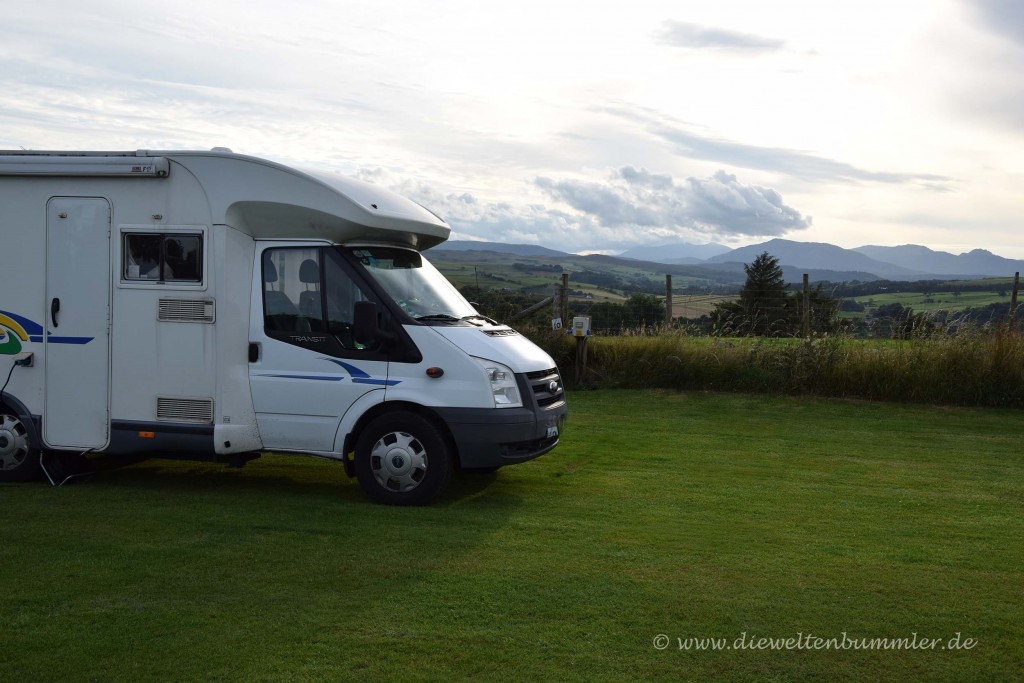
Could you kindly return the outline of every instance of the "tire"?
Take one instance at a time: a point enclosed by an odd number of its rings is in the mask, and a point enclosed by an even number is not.
[[[428,505],[446,485],[453,469],[453,456],[447,441],[430,421],[413,413],[390,413],[376,418],[363,429],[357,441],[355,467],[357,479],[365,493],[375,502],[391,505]]]
[[[28,429],[21,419],[15,414],[4,406],[0,406],[0,482],[20,482],[33,480],[39,477],[41,470],[38,450],[31,448]]]

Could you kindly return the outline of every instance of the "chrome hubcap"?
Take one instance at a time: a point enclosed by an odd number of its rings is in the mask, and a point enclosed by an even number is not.
[[[371,450],[370,459],[371,470],[377,482],[383,487],[393,491],[406,492],[413,490],[421,483],[426,473],[427,465],[427,455],[424,447],[420,441],[410,434],[402,432],[393,432],[387,434],[377,441]]]
[[[29,445],[27,431],[23,424],[15,417],[8,415],[0,415],[0,470],[10,470],[22,464],[29,453]]]

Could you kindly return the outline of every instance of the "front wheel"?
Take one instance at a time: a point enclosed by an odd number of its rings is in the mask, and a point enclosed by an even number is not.
[[[3,406],[0,406],[0,482],[17,482],[33,480],[39,476],[40,472],[39,452],[30,447],[28,431],[21,419]]]
[[[447,442],[435,426],[425,418],[412,413],[394,413],[379,416],[363,429],[357,441],[355,467],[357,478],[364,491],[376,502],[393,505],[422,505],[430,503],[448,482],[453,468],[453,457]]]

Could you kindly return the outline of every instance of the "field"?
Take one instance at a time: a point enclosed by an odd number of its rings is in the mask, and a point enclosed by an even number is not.
[[[571,393],[571,423],[562,445],[547,457],[488,476],[460,476],[439,504],[418,510],[372,506],[335,463],[294,457],[265,457],[241,470],[163,461],[138,464],[55,490],[41,484],[0,486],[5,521],[0,531],[0,648],[4,680],[525,680],[999,681],[1017,679],[1024,668],[1024,546],[1024,429],[1018,412],[699,393],[608,391]]]
[[[672,317],[694,319],[712,313],[716,304],[737,300],[737,295],[698,294],[686,296],[674,294],[672,304]]]
[[[868,311],[877,306],[896,303],[912,308],[915,312],[958,311],[971,307],[982,307],[995,303],[1006,303],[1011,299],[1008,293],[1000,294],[1001,290],[975,292],[969,291],[954,295],[955,289],[946,291],[889,293],[855,297],[854,300],[868,307]],[[1011,287],[1005,287],[1007,293]]]
[[[648,283],[660,293],[664,292],[665,273],[673,273],[674,288],[684,288],[691,284],[719,287],[723,284],[705,279],[709,274],[700,269],[687,266],[658,264],[605,257],[568,255],[562,257],[540,256],[526,256],[475,251],[433,251],[428,253],[432,263],[457,287],[479,284],[482,288],[509,289],[531,293],[540,298],[550,296],[554,287],[560,283],[562,269],[570,275],[570,289],[598,301],[622,302],[622,285],[603,286],[598,282],[587,282],[583,280],[603,276],[619,283]],[[730,279],[730,287],[735,290],[740,285],[727,272],[719,275]]]

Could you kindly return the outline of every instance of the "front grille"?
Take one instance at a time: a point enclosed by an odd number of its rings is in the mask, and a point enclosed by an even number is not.
[[[544,408],[557,404],[564,401],[564,389],[557,368],[552,368],[547,370],[526,373],[527,380],[538,406]],[[554,382],[554,390],[552,390],[552,382]]]

